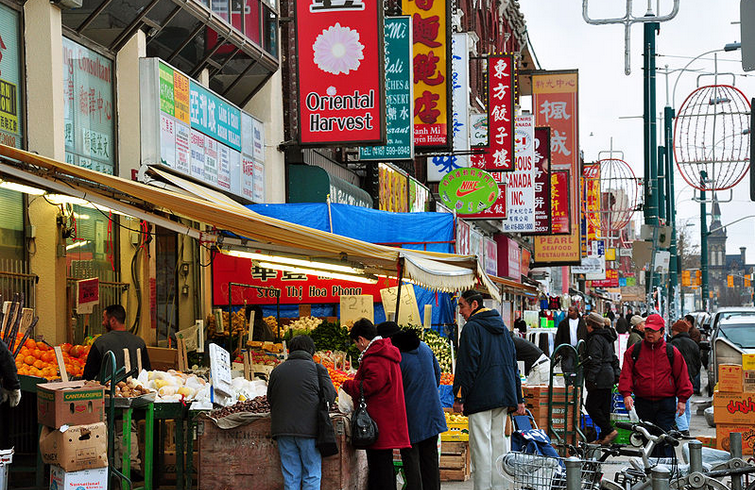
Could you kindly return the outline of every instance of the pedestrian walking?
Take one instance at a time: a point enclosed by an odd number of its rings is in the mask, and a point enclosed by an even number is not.
[[[679,350],[686,363],[688,374],[694,390],[694,379],[700,375],[701,362],[700,349],[697,343],[690,337],[689,333],[690,325],[686,320],[679,320],[672,325],[672,337],[669,342]],[[687,398],[685,406],[685,412],[681,415],[676,416],[676,422],[677,428],[684,437],[690,437],[690,423],[691,417],[690,402]]]
[[[630,320],[631,328],[629,337],[628,337],[626,346],[627,348],[632,345],[644,339],[645,322],[645,318],[638,315],[634,315]]]
[[[445,417],[438,392],[441,373],[439,364],[434,354],[427,344],[421,341],[413,330],[403,330],[394,322],[388,321],[377,325],[377,333],[384,338],[389,338],[392,343],[401,353],[401,370],[410,443],[410,448],[400,449],[406,482],[405,490],[440,490],[440,477],[438,447],[438,435],[447,430]]]
[[[557,349],[559,345],[569,344],[576,348],[580,340],[586,340],[587,334],[587,329],[584,319],[580,316],[580,312],[577,306],[573,305],[568,310],[567,317],[562,320],[559,324],[554,339],[554,344]],[[561,349],[561,366],[564,376],[566,384],[571,384],[577,361],[572,351]]]
[[[605,445],[610,444],[618,434],[612,426],[610,421],[612,390],[615,381],[613,365],[614,351],[613,344],[617,336],[609,329],[604,326],[604,319],[598,313],[592,313],[588,316],[586,327],[588,332],[586,352],[587,356],[584,369],[585,377],[585,385],[587,389],[586,409],[592,420],[600,428],[601,438],[594,442]]]
[[[271,435],[277,442],[285,490],[319,490],[321,481],[321,456],[315,445],[318,431],[317,415],[320,385],[324,387],[327,401],[332,404],[336,397],[336,391],[327,371],[322,365],[314,362],[315,345],[310,336],[300,335],[291,339],[289,346],[289,355],[286,361],[275,367],[271,374],[267,390],[267,396],[271,409]]]
[[[455,396],[454,411],[464,413],[469,418],[470,446],[472,465],[472,478],[475,490],[489,490],[503,488],[504,481],[495,468],[495,459],[510,450],[510,440],[505,435],[505,424],[510,407],[516,407],[517,414],[525,414],[525,409],[513,340],[499,313],[483,306],[483,297],[478,291],[470,290],[464,292],[459,299],[459,312],[466,321],[461,333],[453,391]]]

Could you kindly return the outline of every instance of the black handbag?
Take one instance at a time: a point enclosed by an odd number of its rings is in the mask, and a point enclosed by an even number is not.
[[[364,395],[362,382],[360,380],[360,394],[359,403],[356,407],[352,415],[351,426],[351,431],[352,447],[359,449],[366,449],[377,441],[378,437],[378,428],[376,423],[370,416],[368,412]]]
[[[322,457],[326,457],[335,455],[339,452],[334,429],[329,414],[329,404],[326,392],[322,384],[322,379],[318,371],[318,382],[319,388],[318,395],[319,399],[317,413],[317,429],[316,446]]]

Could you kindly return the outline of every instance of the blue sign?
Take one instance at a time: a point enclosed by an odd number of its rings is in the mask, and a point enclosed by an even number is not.
[[[191,127],[238,151],[241,151],[241,111],[227,102],[198,84],[192,81],[190,85],[190,115]]]
[[[626,287],[627,285],[627,279],[625,278],[619,278],[619,286],[622,287]]]

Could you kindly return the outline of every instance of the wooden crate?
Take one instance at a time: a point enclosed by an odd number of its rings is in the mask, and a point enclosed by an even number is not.
[[[466,481],[470,478],[471,466],[471,457],[469,449],[469,444],[467,441],[459,442],[449,442],[443,441],[441,444],[440,469],[440,477],[441,481]]]

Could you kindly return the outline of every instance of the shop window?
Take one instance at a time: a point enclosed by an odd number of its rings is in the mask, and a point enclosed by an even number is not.
[[[79,279],[98,277],[102,281],[115,282],[117,278],[118,255],[117,250],[117,216],[105,214],[93,208],[76,205],[70,205],[66,208],[70,213],[69,224],[71,236],[66,239],[66,256],[68,273],[69,277]]]
[[[166,229],[157,227],[156,232],[156,285],[155,292],[156,296],[157,340],[162,341],[169,339],[178,329],[178,297],[177,258],[182,251],[179,251],[179,243],[177,234]],[[184,244],[183,239],[180,243]]]
[[[277,57],[278,46],[277,33],[277,13],[269,6],[258,0],[208,0],[211,10],[241,32],[250,40],[274,57]],[[208,45],[213,46],[218,35],[210,30],[208,34]],[[219,48],[218,53],[231,52],[234,48],[230,45]],[[242,13],[242,1],[243,3],[243,16]]]

